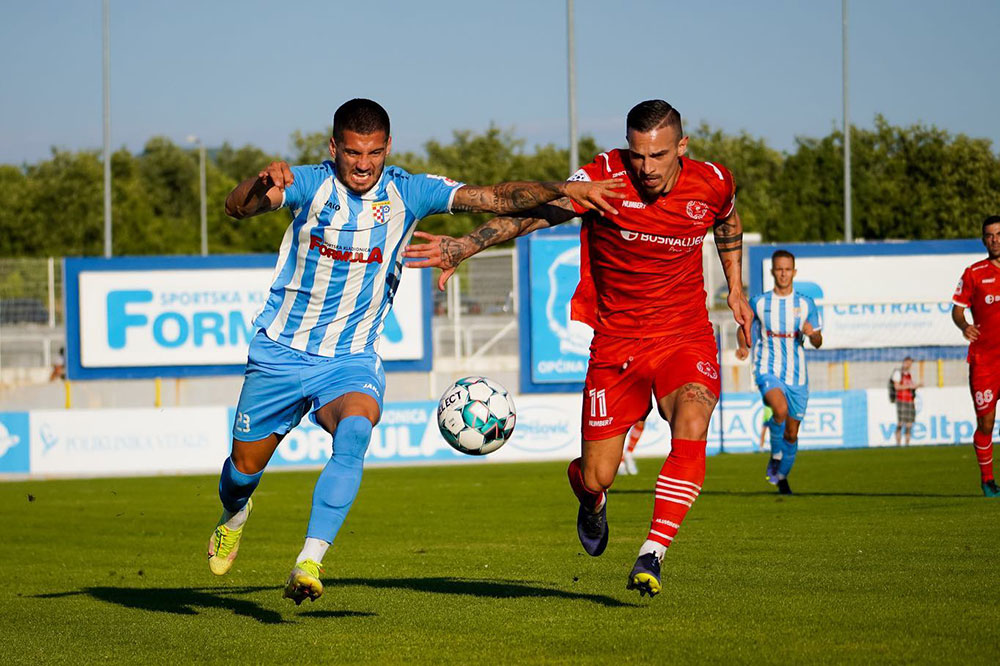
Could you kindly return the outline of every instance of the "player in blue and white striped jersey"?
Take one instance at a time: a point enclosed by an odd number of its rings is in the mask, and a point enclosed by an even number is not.
[[[752,330],[753,342],[753,366],[755,379],[765,404],[773,410],[770,426],[771,457],[767,469],[767,478],[783,494],[792,494],[787,479],[796,457],[799,426],[805,415],[809,391],[804,341],[807,337],[816,349],[822,345],[822,326],[820,312],[812,299],[794,290],[793,281],[796,273],[794,255],[784,250],[777,250],[772,256],[773,289],[750,299],[750,306],[755,315]],[[740,345],[736,355],[745,360],[749,351],[741,329],[738,334]]]
[[[588,209],[615,211],[605,197],[620,198],[621,181],[544,183],[520,182],[481,187],[465,185],[440,176],[414,174],[384,164],[391,148],[389,116],[382,107],[372,100],[356,99],[343,104],[335,113],[329,150],[332,160],[318,165],[292,167],[277,161],[236,187],[226,199],[226,213],[238,219],[286,207],[294,217],[282,240],[268,299],[253,323],[259,328],[251,344],[233,429],[232,453],[223,466],[219,490],[224,510],[208,548],[210,570],[219,575],[228,572],[236,555],[245,522],[252,508],[250,497],[280,440],[306,415],[333,436],[333,454],[315,485],[307,538],[286,585],[285,596],[297,602],[321,595],[320,564],[359,491],[363,461],[373,429],[381,414],[386,379],[377,351],[378,339],[403,272],[402,251],[421,217],[455,211],[509,214],[568,196]]]

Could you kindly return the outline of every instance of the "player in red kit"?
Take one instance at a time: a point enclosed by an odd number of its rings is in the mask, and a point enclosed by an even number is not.
[[[980,468],[982,489],[986,497],[1000,497],[1000,493],[993,474],[993,446],[992,442],[998,395],[1000,391],[1000,216],[990,216],[982,224],[982,239],[989,257],[966,268],[958,284],[953,299],[952,318],[970,344],[967,358],[970,369],[970,387],[977,419],[977,428],[973,437],[975,451]],[[971,311],[974,323],[970,324],[965,317],[966,308]]]
[[[731,172],[719,165],[684,158],[688,143],[677,110],[660,99],[640,103],[629,112],[626,123],[628,148],[604,152],[574,174],[571,181],[627,177],[623,199],[611,202],[616,213],[584,214],[581,230],[581,278],[571,305],[572,316],[595,329],[583,396],[582,456],[570,462],[569,481],[580,503],[577,522],[579,540],[590,555],[600,555],[608,544],[607,494],[618,469],[627,432],[651,411],[652,399],[672,430],[671,450],[656,481],[652,523],[628,580],[628,587],[655,596],[660,590],[660,562],[704,482],[706,441],[710,418],[721,390],[715,336],[708,317],[702,267],[702,247],[706,232],[712,228],[729,286],[728,304],[748,337],[752,313],[741,288],[742,226],[735,209],[735,189]],[[419,233],[427,244],[407,247],[404,257],[424,259],[412,266],[441,266],[440,288],[464,259],[492,245],[567,221],[582,211],[563,198],[517,217],[496,217],[461,239]]]

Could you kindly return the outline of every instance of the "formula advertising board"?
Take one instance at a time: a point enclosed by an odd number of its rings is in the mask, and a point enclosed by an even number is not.
[[[272,254],[222,257],[167,257],[66,260],[68,371],[70,379],[204,375],[242,373],[249,343],[257,331],[251,322],[268,299],[275,258]],[[423,272],[402,279],[392,309],[386,318],[379,349],[389,371],[430,368],[430,332],[429,273]]]

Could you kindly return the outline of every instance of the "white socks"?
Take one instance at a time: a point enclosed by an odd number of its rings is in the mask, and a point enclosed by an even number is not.
[[[233,530],[241,528],[245,523],[249,514],[248,505],[245,505],[241,510],[233,514],[224,508],[220,522],[230,529]]]
[[[666,546],[658,542],[650,540],[646,540],[641,547],[639,553],[639,557],[648,553],[653,553],[658,561],[662,562],[666,551]]]
[[[312,560],[320,564],[327,550],[331,544],[320,539],[307,537],[303,548],[296,560],[297,563],[307,560]]]

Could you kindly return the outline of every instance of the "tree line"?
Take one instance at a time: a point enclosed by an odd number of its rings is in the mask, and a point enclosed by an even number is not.
[[[987,139],[956,135],[929,125],[894,126],[878,115],[872,129],[851,128],[854,237],[872,240],[978,237],[983,217],[1000,213],[1000,158]],[[790,153],[778,151],[748,133],[730,134],[703,124],[692,131],[688,155],[728,166],[736,176],[740,212],[747,230],[760,231],[766,241],[835,241],[843,238],[843,135],[837,130],[822,138],[799,137]],[[53,150],[50,158],[32,165],[0,165],[0,257],[97,256],[103,255],[103,168],[100,152]],[[198,254],[200,245],[198,152],[156,136],[137,155],[123,149],[112,154],[113,254]],[[455,131],[450,142],[428,141],[421,152],[393,153],[388,161],[412,171],[442,174],[463,182],[485,184],[517,179],[560,180],[567,176],[568,149],[547,145],[530,149],[511,131],[493,127],[483,132]],[[249,144],[238,149],[226,144],[208,152],[207,175],[209,253],[275,252],[291,216],[285,209],[242,222],[225,217],[223,202],[230,189],[277,157]],[[288,161],[296,165],[327,160],[327,132],[293,134]],[[464,234],[487,218],[479,214],[429,217],[422,228],[435,233]],[[584,136],[578,149],[584,161],[606,148]]]

